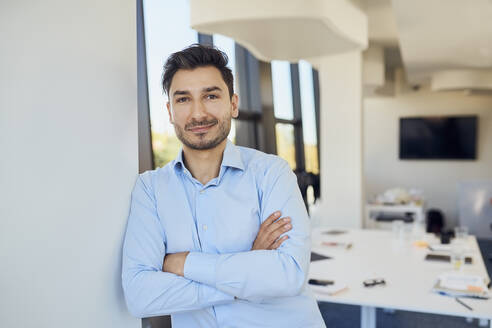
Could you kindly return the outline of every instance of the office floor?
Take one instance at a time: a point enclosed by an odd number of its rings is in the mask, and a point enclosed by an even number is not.
[[[377,309],[377,328],[444,328],[453,328],[478,327],[478,322],[476,319],[471,322],[467,322],[465,318],[402,311],[386,312],[381,309]],[[328,328],[355,328],[360,326],[360,307],[356,306],[320,302],[319,305],[322,315]],[[492,277],[492,240],[479,240],[479,245],[489,276]]]

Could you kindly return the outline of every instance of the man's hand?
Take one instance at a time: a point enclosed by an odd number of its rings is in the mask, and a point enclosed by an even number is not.
[[[290,222],[292,220],[288,217],[279,219],[281,213],[278,211],[269,216],[261,225],[258,233],[253,245],[252,250],[270,250],[277,249],[288,238],[287,234],[279,239],[280,235],[292,229]],[[167,254],[165,255],[163,263],[162,271],[172,273],[180,276],[184,276],[184,266],[188,252],[179,252],[181,253]]]
[[[167,254],[165,255],[163,265],[162,271],[165,272],[173,273],[180,276],[184,276],[184,266],[186,258],[189,252],[179,252],[181,253]]]
[[[288,239],[287,234],[279,239],[280,235],[292,229],[292,227],[290,223],[291,219],[289,217],[278,219],[281,214],[279,210],[270,215],[261,225],[258,233],[253,245],[252,250],[270,250],[277,249],[284,241]]]

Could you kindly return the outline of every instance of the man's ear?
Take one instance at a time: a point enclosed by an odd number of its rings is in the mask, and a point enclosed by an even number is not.
[[[239,102],[238,95],[234,93],[231,99],[231,107],[232,105],[231,112],[232,110],[231,115],[233,118],[237,118],[239,114],[238,106]]]
[[[173,119],[173,117],[170,104],[169,101],[166,104],[166,105],[169,117],[169,119],[170,123],[174,124]]]

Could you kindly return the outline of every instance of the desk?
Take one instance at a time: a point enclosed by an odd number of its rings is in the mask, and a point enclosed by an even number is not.
[[[391,231],[373,230],[348,230],[346,234],[336,235],[327,235],[321,233],[330,229],[316,228],[312,234],[312,250],[317,253],[333,257],[333,259],[311,262],[309,278],[320,279],[328,279],[346,283],[349,289],[332,296],[315,292],[317,300],[335,303],[356,305],[361,306],[361,328],[376,328],[376,308],[386,308],[399,310],[477,318],[492,320],[492,300],[462,299],[474,309],[470,311],[458,303],[451,297],[439,295],[430,291],[439,275],[448,271],[452,271],[451,263],[425,261],[424,257],[429,251],[425,248],[418,248],[412,245],[411,236],[404,240],[395,239]],[[473,257],[473,264],[464,266],[463,272],[478,275],[489,278],[475,237],[470,236],[467,242],[471,252],[466,254]],[[323,246],[319,245],[321,241],[353,242],[353,246],[349,250]],[[384,278],[387,286],[377,286],[370,288],[363,287],[362,282],[370,278]],[[425,235],[425,239],[433,239],[438,242],[433,235]]]

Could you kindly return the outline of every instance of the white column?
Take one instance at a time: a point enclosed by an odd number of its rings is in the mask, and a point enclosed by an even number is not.
[[[141,327],[140,320],[129,316],[124,303],[121,285],[121,246],[129,208],[130,193],[138,171],[135,1],[108,0],[38,1],[2,1],[0,12],[0,38],[1,42],[0,83],[0,327]]]
[[[360,50],[348,53],[315,59],[314,63],[319,70],[320,81],[321,117],[320,131],[321,173],[321,205],[316,214],[321,221],[322,225],[342,227],[358,228],[362,227],[363,199],[363,192],[362,171],[363,167],[362,156],[362,56]]]

